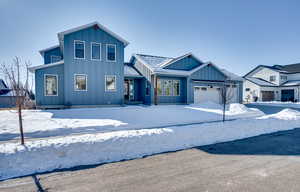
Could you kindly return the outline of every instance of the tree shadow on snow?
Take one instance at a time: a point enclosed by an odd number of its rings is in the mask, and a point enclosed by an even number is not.
[[[211,154],[224,155],[279,155],[296,156],[300,156],[300,127],[292,130],[286,131],[282,131],[274,133],[257,136],[244,139],[227,142],[220,143],[209,145],[197,147],[195,148],[204,151]]]

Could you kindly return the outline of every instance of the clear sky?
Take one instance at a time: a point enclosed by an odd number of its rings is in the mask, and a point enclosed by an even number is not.
[[[269,65],[278,64],[288,64],[300,62],[300,1],[296,0],[192,0],[101,0],[94,1],[47,0],[0,0],[0,62],[10,62],[13,56],[19,56],[24,60],[31,60],[34,66],[42,64],[42,57],[38,54],[39,50],[58,44],[57,33],[75,27],[92,22],[97,21],[130,42],[125,51],[125,59],[128,60],[132,53],[140,53],[174,57],[191,52],[204,61],[211,61],[219,66],[239,75],[243,75],[259,64]]]

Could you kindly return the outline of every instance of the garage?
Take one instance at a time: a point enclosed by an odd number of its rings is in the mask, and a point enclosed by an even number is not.
[[[285,90],[281,90],[281,101],[287,102],[285,101],[290,101],[294,102],[294,89],[287,89]]]
[[[220,97],[219,88],[215,87],[194,87],[194,103],[199,103],[208,102],[208,101],[216,103],[220,103]]]
[[[273,101],[275,97],[274,96],[274,91],[261,91],[261,95],[262,101]]]

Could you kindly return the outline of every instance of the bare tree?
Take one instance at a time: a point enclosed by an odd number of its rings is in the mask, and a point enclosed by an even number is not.
[[[30,62],[27,62],[21,63],[19,57],[15,57],[12,63],[7,65],[8,64],[3,63],[1,64],[0,69],[0,70],[8,81],[9,85],[12,90],[13,95],[16,99],[15,103],[17,108],[18,114],[19,125],[21,140],[21,144],[24,145],[24,135],[23,128],[22,113],[22,109],[27,98],[28,94],[29,87],[28,86],[29,70]]]
[[[234,92],[232,87],[230,83],[230,81],[226,80],[225,80],[221,88],[220,89],[220,95],[223,106],[223,123],[225,120],[225,115],[226,109],[226,105],[230,103],[232,100],[234,96]]]

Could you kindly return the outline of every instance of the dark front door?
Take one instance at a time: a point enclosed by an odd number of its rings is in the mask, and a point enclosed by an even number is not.
[[[294,102],[294,89],[289,89],[285,90],[281,90],[281,101],[290,101]]]

